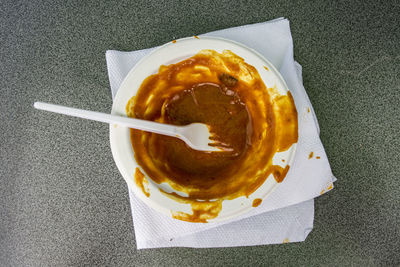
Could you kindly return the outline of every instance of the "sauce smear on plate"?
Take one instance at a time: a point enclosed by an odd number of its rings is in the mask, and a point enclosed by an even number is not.
[[[136,96],[127,103],[127,116],[176,125],[185,125],[197,122],[204,123],[210,126],[215,142],[225,150],[221,152],[211,152],[197,151],[190,148],[182,141],[175,138],[132,129],[131,138],[136,160],[148,176],[156,183],[166,182],[175,190],[185,193],[186,197],[182,197],[176,194],[164,193],[178,201],[191,204],[193,213],[173,213],[173,217],[182,220],[194,222],[203,222],[216,217],[221,209],[222,201],[250,195],[261,186],[270,175],[279,183],[283,181],[289,169],[289,164],[283,167],[273,164],[272,159],[275,153],[288,150],[298,139],[297,111],[291,94],[280,95],[274,87],[267,88],[256,69],[241,58],[230,51],[218,52],[211,50],[203,50],[194,56],[178,63],[160,67],[158,73],[150,76],[143,81]]]

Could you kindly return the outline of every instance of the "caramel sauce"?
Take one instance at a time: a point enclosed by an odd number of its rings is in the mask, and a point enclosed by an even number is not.
[[[147,186],[148,184],[148,182],[145,176],[140,170],[139,168],[136,168],[134,178],[134,180],[137,186],[141,189],[144,194],[148,197],[150,196],[150,194],[146,188],[145,185]]]
[[[320,159],[320,156],[316,156],[316,159]]]
[[[168,193],[160,189],[160,192],[164,194],[178,202],[183,203],[190,204],[192,208],[192,214],[187,214],[189,213],[171,211],[173,218],[181,220],[190,222],[203,223],[207,223],[207,220],[212,219],[217,217],[219,213],[222,208],[222,200],[210,201],[201,201],[189,199],[185,197],[179,195],[174,192]]]
[[[217,216],[222,207],[222,201],[250,195],[262,185],[271,173],[277,182],[282,182],[289,170],[289,166],[283,167],[272,165],[272,158],[276,152],[286,151],[298,138],[297,111],[291,94],[281,95],[273,88],[267,88],[256,69],[241,58],[228,50],[221,53],[211,50],[203,50],[194,56],[178,63],[160,67],[158,73],[150,76],[143,81],[135,97],[129,101],[126,108],[128,116],[148,120],[177,125],[184,125],[196,122],[206,123],[210,128],[215,142],[220,146],[226,148],[224,152],[207,152],[192,150],[180,139],[137,130],[131,129],[131,140],[137,162],[151,179],[157,183],[167,182],[174,190],[186,193],[188,197],[170,194],[169,196],[192,205],[192,214],[173,212],[173,218],[193,222],[204,222]]]
[[[282,166],[274,165],[276,166],[272,166],[272,173],[277,183],[281,183],[286,176],[289,170],[290,166],[288,165],[287,164],[285,168],[280,167]]]
[[[172,216],[173,218],[185,221],[197,223],[207,223],[209,219],[213,219],[217,217],[219,213],[222,208],[222,202],[220,199],[219,201],[213,202],[194,202],[191,204],[193,213],[191,214],[186,213],[182,212],[172,212]]]
[[[311,159],[313,157],[313,153],[312,151],[309,155],[308,159]]]
[[[257,198],[253,200],[252,207],[257,207],[262,203],[262,199],[258,198]]]

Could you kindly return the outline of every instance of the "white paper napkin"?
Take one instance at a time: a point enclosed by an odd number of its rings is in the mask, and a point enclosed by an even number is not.
[[[303,86],[301,66],[293,59],[293,44],[288,20],[280,18],[272,21],[227,29],[204,34],[206,36],[215,36],[230,39],[244,44],[254,49],[262,54],[273,63],[281,73],[289,87],[294,98],[298,112],[299,122],[299,139],[295,159],[287,176],[280,186],[258,207],[240,217],[220,223],[197,224],[180,221],[159,213],[148,207],[134,196],[133,192],[129,191],[137,245],[137,249],[146,248],[183,246],[188,247],[218,247],[256,245],[304,241],[313,227],[314,207],[313,198],[333,189],[333,183],[336,179],[333,175],[326,155],[319,137],[319,127],[314,111]],[[106,57],[111,90],[114,97],[121,83],[132,67],[144,56],[156,48],[151,48],[132,52],[106,51]],[[313,157],[309,159],[310,152],[313,152]]]

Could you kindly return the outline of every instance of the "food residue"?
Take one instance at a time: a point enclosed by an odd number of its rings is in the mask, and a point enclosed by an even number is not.
[[[320,159],[320,156],[316,156],[316,159]]]
[[[160,67],[158,73],[150,76],[143,81],[135,97],[129,101],[126,108],[128,116],[147,120],[176,125],[185,125],[196,122],[204,123],[209,126],[213,135],[213,140],[218,146],[229,148],[222,152],[206,152],[193,150],[177,138],[131,129],[131,140],[137,162],[150,178],[156,183],[166,182],[176,191],[183,192],[187,197],[169,194],[170,197],[191,205],[193,214],[173,212],[173,217],[181,220],[193,222],[205,222],[218,216],[223,200],[230,200],[242,196],[248,197],[262,185],[271,173],[277,182],[282,182],[289,170],[289,165],[283,166],[273,165],[272,159],[275,153],[288,150],[298,140],[298,130],[297,113],[293,98],[289,91],[286,96],[278,94],[275,88],[267,88],[256,69],[241,58],[228,50],[219,53],[213,50],[202,50],[198,54],[175,64]]]
[[[138,167],[135,169],[134,180],[137,186],[141,189],[145,196],[146,195],[148,198],[150,195],[150,194],[148,190],[148,182],[145,176]]]
[[[254,198],[252,205],[253,207],[257,207],[262,203],[262,199],[258,198],[256,198],[255,200]]]
[[[268,71],[269,71],[269,68],[265,66],[264,65],[264,69]]]
[[[217,217],[222,208],[222,202],[223,201],[220,200],[213,202],[206,201],[204,202],[194,202],[191,204],[192,208],[192,214],[190,214],[183,212],[172,212],[172,216],[173,218],[185,221],[199,223],[207,223],[209,219],[213,219]]]
[[[176,43],[178,41],[174,40],[173,39],[172,43]]]
[[[285,244],[285,243],[289,243],[291,241],[287,238],[285,238],[282,243]]]
[[[280,167],[282,166],[275,165],[271,167],[273,168],[273,169],[272,173],[276,181],[276,182],[281,183],[286,176],[289,170],[290,166],[288,165],[287,164],[285,168]]]
[[[199,37],[195,35],[194,37],[193,35],[194,38],[199,39]]]
[[[331,183],[327,188],[327,190],[331,190],[333,188],[333,184]]]
[[[308,106],[307,112],[309,113],[310,112],[310,108]]]
[[[179,195],[174,192],[168,193],[160,189],[160,192],[168,196],[178,202],[183,203],[190,204],[192,208],[192,215],[184,212],[171,211],[173,218],[185,221],[199,223],[207,223],[207,220],[216,218],[222,208],[222,200],[210,201],[202,201],[194,200],[183,197]]]
[[[313,153],[312,151],[309,155],[308,159],[311,159],[313,157]]]

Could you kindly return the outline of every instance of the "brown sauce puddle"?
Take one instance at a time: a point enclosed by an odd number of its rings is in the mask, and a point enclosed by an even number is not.
[[[204,222],[217,216],[222,207],[222,201],[250,195],[262,185],[271,173],[278,183],[282,182],[289,170],[289,166],[283,167],[272,164],[272,157],[277,152],[286,151],[298,138],[297,112],[290,92],[285,95],[279,95],[274,88],[267,88],[256,69],[241,58],[229,51],[218,53],[212,50],[203,50],[194,56],[178,63],[160,67],[158,73],[150,76],[143,81],[136,96],[129,101],[126,108],[128,116],[148,120],[177,125],[184,125],[196,122],[205,123],[210,126],[216,142],[230,149],[223,152],[204,152],[192,150],[182,141],[176,138],[131,129],[131,138],[136,160],[149,177],[156,183],[166,182],[175,190],[186,193],[189,197],[168,194],[181,202],[191,204],[193,214],[173,213],[173,218],[193,222]]]

